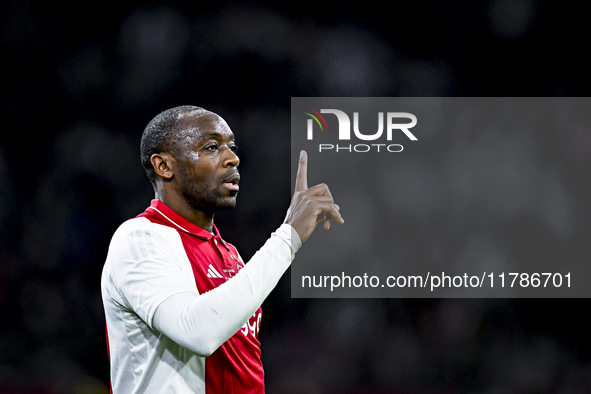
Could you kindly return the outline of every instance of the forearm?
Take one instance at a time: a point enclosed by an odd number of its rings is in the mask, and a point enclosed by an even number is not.
[[[257,309],[275,286],[290,264],[301,243],[295,231],[289,225],[282,225],[243,268],[230,280],[216,288],[201,295],[186,292],[173,295],[161,303],[156,310],[153,321],[154,328],[179,344],[202,356],[207,356],[238,331]]]

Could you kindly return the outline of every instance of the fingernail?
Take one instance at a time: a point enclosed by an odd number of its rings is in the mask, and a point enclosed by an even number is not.
[[[300,157],[299,155],[300,159],[303,158],[304,153],[303,149],[301,152],[300,150]]]

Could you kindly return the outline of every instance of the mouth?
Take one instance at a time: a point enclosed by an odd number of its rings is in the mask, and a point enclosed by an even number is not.
[[[236,172],[232,173],[229,177],[224,180],[223,185],[230,190],[234,191],[238,191],[239,189],[238,182],[239,184],[240,179],[240,175]]]

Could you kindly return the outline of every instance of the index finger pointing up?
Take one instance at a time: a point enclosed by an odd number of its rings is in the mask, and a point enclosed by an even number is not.
[[[306,151],[302,150],[300,153],[297,172],[296,179],[295,191],[304,191],[308,189],[307,180],[307,168],[308,160]]]

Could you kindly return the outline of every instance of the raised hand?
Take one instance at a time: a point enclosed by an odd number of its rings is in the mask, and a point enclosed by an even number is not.
[[[284,222],[291,225],[298,233],[302,242],[308,239],[319,222],[324,222],[323,226],[327,231],[330,227],[332,217],[339,223],[343,224],[344,220],[339,212],[340,208],[334,202],[333,198],[327,185],[323,183],[312,187],[308,189],[307,182],[307,169],[308,159],[306,151],[301,151],[300,154],[296,179],[295,191]]]

